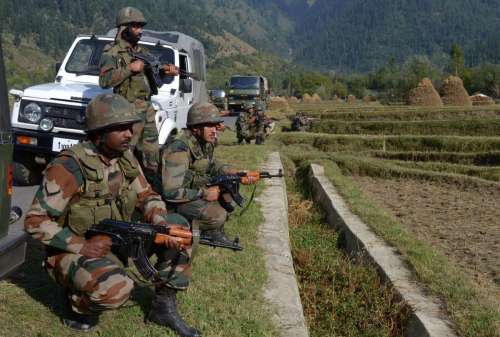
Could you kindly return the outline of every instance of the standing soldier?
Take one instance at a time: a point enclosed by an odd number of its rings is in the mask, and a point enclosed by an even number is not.
[[[148,55],[148,51],[138,45],[146,21],[141,11],[132,7],[125,7],[119,11],[116,19],[117,33],[114,43],[106,46],[101,61],[99,83],[102,88],[113,88],[113,92],[122,96],[135,106],[135,111],[142,121],[134,127],[134,135],[131,143],[146,175],[152,183],[156,184],[155,178],[157,178],[159,165],[159,155],[158,132],[155,123],[155,111],[151,103],[151,95],[157,93],[156,85],[150,82],[145,72],[145,65],[143,61],[132,57],[130,52],[140,52]],[[178,75],[178,68],[170,64],[166,64],[163,69],[166,75],[174,76]]]
[[[173,222],[189,228],[187,221],[178,215],[172,214],[167,215],[165,204],[147,182],[138,162],[129,150],[133,124],[141,121],[132,105],[118,94],[100,94],[88,104],[86,117],[88,140],[60,153],[47,167],[43,180],[26,215],[25,230],[46,246],[45,268],[51,277],[66,290],[69,310],[63,319],[64,324],[76,330],[87,331],[97,324],[99,313],[105,310],[118,308],[127,301],[133,288],[133,281],[126,273],[118,258],[110,250],[112,243],[110,237],[101,234],[86,240],[85,233],[93,225],[107,218],[117,220],[130,221],[133,213],[139,210],[145,222],[167,226]],[[172,329],[181,336],[200,336],[199,331],[187,325],[176,311],[176,291],[187,289],[191,274],[191,246],[182,246],[172,237],[167,237],[163,246],[154,247],[158,260],[156,267],[160,272],[160,282],[156,284],[156,291],[147,320]]]
[[[266,121],[265,112],[265,107],[263,103],[261,102],[256,102],[255,104],[254,123],[255,144],[260,145],[264,144],[265,132],[265,125]]]
[[[243,105],[241,110],[236,121],[236,132],[237,136],[238,144],[244,144],[245,142],[250,143],[251,139],[250,135],[249,120],[249,114],[253,113],[253,105],[246,101]]]
[[[234,174],[238,171],[221,163],[214,158],[214,146],[217,136],[217,127],[221,121],[216,107],[209,103],[193,105],[188,112],[187,123],[187,128],[162,151],[162,168],[163,198],[170,204],[176,206],[176,211],[191,221],[196,220],[203,235],[210,238],[214,241],[234,243],[225,236],[223,228],[227,218],[227,212],[218,202],[221,192],[218,186],[206,187],[209,177],[227,174]],[[247,184],[258,182],[258,173],[248,171],[246,179],[241,182]]]

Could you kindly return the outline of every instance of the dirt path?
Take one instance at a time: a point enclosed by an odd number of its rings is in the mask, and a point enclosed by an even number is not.
[[[427,242],[449,258],[453,262],[466,272],[482,287],[487,287],[495,296],[498,303],[500,303],[500,189],[490,188],[463,188],[449,184],[411,180],[388,180],[380,178],[364,177],[354,177],[355,182],[360,186],[364,193],[399,220],[407,230],[415,235],[421,240]]]

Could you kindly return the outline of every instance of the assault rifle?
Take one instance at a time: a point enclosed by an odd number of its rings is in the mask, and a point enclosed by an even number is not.
[[[239,207],[243,207],[244,201],[245,201],[243,197],[239,192],[239,187],[241,182],[243,178],[247,177],[247,172],[238,172],[234,174],[223,175],[211,177],[207,185],[208,187],[215,186],[219,186],[221,191],[221,195],[219,201],[221,205],[226,211],[231,212],[235,210],[231,203],[224,199],[223,194],[229,193],[232,199]],[[261,171],[257,174],[259,179],[270,179],[280,177],[284,177],[281,168],[277,174],[272,174],[266,171]],[[250,201],[254,198],[252,193],[252,197]]]
[[[198,230],[190,230],[179,225],[175,225],[171,227],[135,222],[128,222],[109,219],[105,219],[99,223],[92,226],[85,234],[86,238],[90,238],[96,235],[106,235],[110,237],[112,241],[111,252],[116,255],[126,267],[128,264],[128,259],[130,258],[143,278],[148,281],[156,282],[160,280],[158,271],[153,265],[148,257],[148,253],[154,245],[158,245],[164,243],[167,236],[172,237],[181,244],[185,246],[193,245],[193,240],[199,240],[199,244],[235,250],[242,250],[237,241],[233,242],[217,242],[208,237],[201,237]]]
[[[161,72],[165,63],[162,63],[158,57],[152,54],[148,55],[138,52],[130,51],[130,55],[135,59],[138,59],[144,62],[145,66],[145,72],[151,85],[154,85],[153,92],[157,93],[157,89],[163,85],[163,81],[161,77]],[[196,80],[197,78],[195,73],[191,73],[180,69],[179,70],[180,75],[192,78]]]

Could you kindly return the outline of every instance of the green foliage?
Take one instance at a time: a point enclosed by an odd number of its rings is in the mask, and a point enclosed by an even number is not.
[[[450,68],[456,77],[463,73],[464,62],[464,54],[462,48],[456,43],[455,42],[452,46],[450,53]]]

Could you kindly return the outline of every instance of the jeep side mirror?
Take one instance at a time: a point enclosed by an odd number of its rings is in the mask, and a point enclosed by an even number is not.
[[[188,78],[184,79],[180,79],[180,81],[179,90],[184,93],[191,93],[192,91],[192,80]]]
[[[62,64],[62,62],[57,62],[55,65],[55,69],[56,75],[60,69],[60,68]]]

